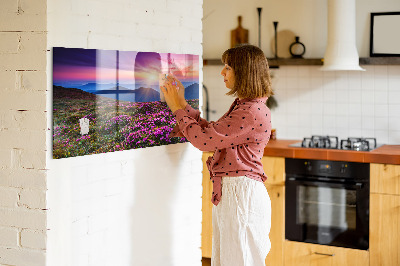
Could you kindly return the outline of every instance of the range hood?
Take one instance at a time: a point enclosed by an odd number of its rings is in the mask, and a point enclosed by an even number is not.
[[[328,42],[324,57],[323,65],[319,70],[326,71],[334,71],[347,70],[366,71],[359,66],[359,57],[356,46],[356,22],[355,18],[356,12],[355,6],[356,8],[355,0],[328,0]]]

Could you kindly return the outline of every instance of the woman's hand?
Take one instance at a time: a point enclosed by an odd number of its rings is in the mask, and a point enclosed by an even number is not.
[[[186,102],[184,98],[184,88],[182,84],[179,80],[174,77],[169,75],[166,79],[164,83],[160,88],[164,95],[167,104],[173,113],[177,110],[179,109],[183,109],[185,108],[187,103]]]

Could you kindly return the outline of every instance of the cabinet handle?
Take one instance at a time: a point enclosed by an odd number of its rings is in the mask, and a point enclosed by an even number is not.
[[[319,255],[331,256],[335,256],[335,254],[330,254],[324,253],[314,252],[314,254]]]

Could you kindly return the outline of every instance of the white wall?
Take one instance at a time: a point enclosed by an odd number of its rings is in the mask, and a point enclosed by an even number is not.
[[[367,65],[364,72],[341,71],[337,72],[321,72],[318,66],[282,66],[278,69],[272,69],[274,91],[279,107],[272,111],[272,124],[277,130],[277,137],[283,139],[300,139],[314,135],[336,135],[340,138],[355,137],[376,137],[378,142],[384,144],[400,144],[400,66],[376,65]],[[263,6],[263,18],[262,49],[268,57],[273,53],[268,45],[273,38],[273,30],[272,21],[279,20],[278,30],[290,29],[300,36],[307,48],[306,57],[323,57],[326,45],[326,1],[262,1],[256,2],[230,1],[229,5],[224,1],[216,1],[205,0],[203,25],[204,37],[204,58],[219,58],[223,51],[230,47],[229,31],[236,27],[236,16],[243,15],[243,27],[250,29],[250,43],[257,45],[258,17],[256,7]],[[400,11],[400,2],[389,0],[369,0],[367,1],[357,1],[357,47],[361,57],[369,57],[369,12]],[[216,112],[210,114],[210,120],[216,120],[227,110],[233,99],[224,95],[227,92],[220,74],[222,66],[204,66],[204,84],[210,92],[210,109]],[[220,33],[221,39],[211,35]]]
[[[295,35],[300,37],[300,41],[304,43],[306,47],[305,58],[320,58],[324,56],[327,38],[327,0],[282,0],[278,1],[270,0],[256,0],[252,1],[230,0],[204,0],[203,36],[204,54],[204,58],[220,58],[221,54],[230,46],[230,31],[237,27],[237,16],[242,15],[242,26],[249,30],[249,44],[258,45],[258,15],[257,8],[262,7],[261,20],[261,47],[267,57],[273,56],[274,30],[272,21],[279,21],[277,31],[290,31]],[[400,11],[400,2],[397,0],[356,0],[356,39],[357,47],[360,57],[369,57],[370,12]],[[279,53],[281,48],[277,48]],[[282,38],[281,41],[287,41]]]
[[[188,143],[63,159],[52,160],[48,151],[48,192],[47,196],[49,212],[48,223],[49,230],[47,264],[60,266],[81,265],[201,265],[201,192],[202,170],[201,153]],[[136,1],[122,0],[48,0],[48,49],[57,46],[136,51],[149,51],[198,54],[202,56],[201,36],[202,0],[140,0]],[[51,55],[48,61],[49,78],[47,86],[51,88]],[[48,105],[51,106],[51,97],[48,97]],[[50,118],[48,127],[52,127]],[[50,148],[51,135],[48,139]]]
[[[29,1],[0,1],[0,169],[0,265],[44,265],[46,258],[46,163],[46,64],[46,0],[36,0],[34,5]]]

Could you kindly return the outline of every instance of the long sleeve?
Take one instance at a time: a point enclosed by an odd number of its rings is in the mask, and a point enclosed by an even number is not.
[[[206,120],[200,117],[200,111],[193,108],[188,104],[187,104],[184,110],[184,111],[187,115],[195,120],[199,123],[199,125],[203,127],[208,126],[209,122]],[[169,137],[184,137],[184,136],[180,130],[178,125],[176,125],[171,132],[170,131]]]
[[[250,111],[250,109],[237,108],[227,115],[223,117],[217,122],[208,123],[207,126],[201,124],[192,117],[188,115],[185,111],[181,109],[177,110],[174,114],[179,124],[180,132],[197,148],[203,151],[207,151],[232,147],[243,144],[247,142],[254,141],[251,132],[254,131],[254,127],[249,127],[248,124],[254,124],[255,117]]]

